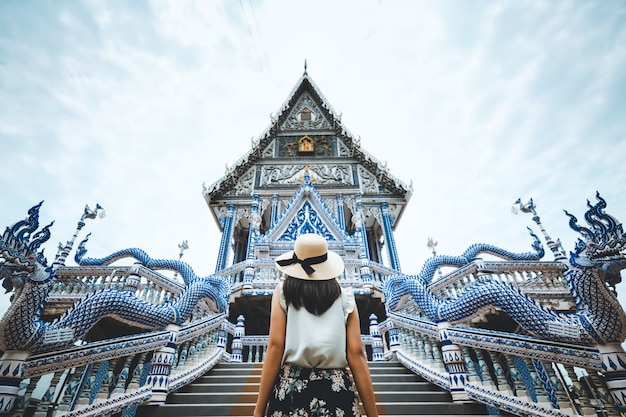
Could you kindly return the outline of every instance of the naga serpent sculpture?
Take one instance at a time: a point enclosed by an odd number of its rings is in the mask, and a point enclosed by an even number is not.
[[[589,227],[581,227],[574,216],[568,213],[570,227],[582,235],[576,244],[565,273],[570,290],[576,304],[576,312],[571,314],[557,312],[543,306],[511,285],[497,281],[476,283],[453,300],[440,300],[429,289],[429,284],[439,266],[463,266],[473,261],[481,253],[490,253],[507,259],[538,260],[544,255],[539,239],[533,233],[535,253],[514,254],[486,244],[471,245],[460,257],[436,256],[428,260],[418,276],[400,274],[389,276],[383,286],[389,312],[397,309],[401,299],[411,296],[424,315],[434,322],[464,322],[490,306],[500,308],[521,325],[528,333],[547,340],[564,341],[592,344],[621,343],[626,336],[626,316],[610,287],[620,281],[620,270],[626,267],[626,258],[622,253],[626,247],[626,239],[621,224],[604,212],[607,203],[597,194],[598,203],[593,207],[588,201],[589,211],[584,215]],[[161,304],[152,304],[138,298],[130,291],[100,290],[87,295],[50,324],[40,319],[54,279],[54,273],[39,247],[49,239],[52,223],[37,232],[40,203],[29,210],[29,217],[6,229],[0,241],[0,276],[7,291],[15,290],[10,307],[0,322],[0,350],[25,350],[35,353],[50,351],[68,346],[83,336],[100,319],[108,316],[147,329],[161,329],[170,324],[179,324],[188,319],[197,303],[204,299],[210,299],[218,311],[226,311],[230,287],[226,280],[215,275],[203,278],[197,277],[186,263],[173,260],[153,260],[140,249],[126,249],[101,259],[84,258],[86,239],[79,245],[75,259],[81,265],[106,265],[125,257],[132,257],[148,268],[177,270],[181,275],[186,287],[174,300]],[[73,330],[73,341],[43,344],[45,332],[68,328]],[[575,326],[581,331],[577,340],[554,334],[549,328],[551,323]]]
[[[148,268],[177,270],[185,282],[184,290],[171,301],[161,304],[153,304],[137,298],[132,291],[109,289],[98,290],[87,295],[51,323],[43,322],[41,316],[54,280],[54,270],[47,263],[42,251],[38,252],[39,246],[50,238],[49,225],[33,235],[39,225],[38,220],[40,203],[29,210],[29,217],[7,228],[0,241],[0,277],[7,292],[15,289],[9,308],[0,322],[0,351],[19,350],[35,353],[51,351],[69,346],[81,338],[102,318],[110,316],[138,327],[150,330],[162,329],[171,324],[179,325],[188,319],[196,306],[202,299],[209,299],[218,311],[226,311],[231,286],[224,278],[214,275],[205,278],[197,277],[185,262],[172,260],[153,260],[144,252],[138,249],[122,250],[102,259],[83,258],[88,237],[79,244],[75,258],[80,265],[106,265],[125,257],[132,257]],[[72,340],[44,344],[44,335],[48,332],[61,329],[71,329],[74,335]]]
[[[626,248],[626,238],[621,225],[616,219],[605,213],[606,203],[597,192],[598,203],[594,205],[587,201],[588,209],[585,218],[590,227],[581,227],[574,216],[565,211],[570,218],[569,226],[581,234],[570,257],[565,274],[568,286],[576,305],[576,313],[567,314],[555,311],[543,306],[510,284],[495,280],[473,284],[457,298],[446,300],[439,299],[429,290],[429,284],[438,266],[462,266],[471,262],[481,253],[489,253],[511,260],[540,259],[544,254],[538,239],[533,233],[535,253],[512,254],[489,245],[472,245],[461,257],[435,256],[426,262],[420,274],[416,276],[400,274],[390,276],[384,283],[382,288],[386,298],[389,312],[398,309],[402,299],[410,296],[424,315],[431,321],[457,323],[467,321],[487,308],[496,307],[505,312],[531,335],[547,340],[596,344],[621,343],[626,337],[626,316],[612,288],[620,281],[620,271],[626,267],[626,258],[623,253]],[[579,338],[572,338],[554,333],[549,328],[552,323],[576,327],[579,331]]]

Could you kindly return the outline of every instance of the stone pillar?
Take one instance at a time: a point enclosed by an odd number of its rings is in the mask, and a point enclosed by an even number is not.
[[[369,264],[369,260],[365,254],[361,252],[360,257],[361,262],[360,271],[360,276],[363,283],[364,289],[369,291],[371,289],[372,285],[373,276]]]
[[[139,268],[142,263],[136,262],[133,268],[128,276],[125,280],[123,290],[134,294],[138,289],[141,277],[139,275]]]
[[[341,229],[345,231],[346,230],[345,217],[344,206],[343,197],[340,193],[336,197],[336,203],[337,207],[336,214],[338,223]]]
[[[242,339],[245,334],[245,317],[241,314],[237,319],[237,324],[235,329],[235,333],[233,338],[232,345],[231,362],[236,363],[241,363],[243,360],[243,348]]]
[[[395,270],[400,271],[400,264],[395,242],[393,234],[391,218],[389,214],[389,208],[387,202],[381,203],[381,208],[383,224],[383,230],[387,246],[389,257],[391,264],[391,268]]]
[[[383,345],[378,323],[377,316],[372,313],[369,317],[369,327],[370,335],[372,339],[372,360],[375,362],[380,362],[384,360],[383,355]]]
[[[226,217],[224,219],[222,225],[222,234],[216,267],[215,272],[217,272],[225,268],[228,257],[229,248],[232,237],[233,229],[234,229],[233,224],[235,208],[231,203],[227,207]]]
[[[226,337],[227,332],[226,331],[228,324],[226,319],[224,319],[224,321],[220,327],[218,334],[217,347],[218,349],[225,350],[227,342],[227,335]]]
[[[23,366],[30,353],[25,351],[5,351],[0,360],[0,413],[6,413],[10,412],[14,405],[16,400],[22,378]]]
[[[465,359],[460,347],[454,344],[448,339],[447,330],[449,323],[445,322],[439,322],[437,326],[439,340],[442,344],[442,359],[449,374],[450,392],[454,402],[470,402],[469,397],[465,389],[465,385],[468,379],[465,363]]]
[[[274,226],[277,223],[279,215],[279,202],[278,197],[279,196],[276,195],[272,196],[271,205],[271,212],[270,219],[271,223],[270,228]]]
[[[560,246],[560,242],[554,242],[547,232],[540,220],[540,218],[533,209],[533,215],[532,219],[539,227],[546,240],[547,245],[553,253],[555,260],[560,262],[567,261],[567,257],[566,255]]]
[[[398,328],[396,326],[392,324],[390,328],[388,333],[389,335],[389,349],[394,352],[400,349],[400,341]]]
[[[595,346],[599,349],[602,365],[602,369],[605,376],[606,385],[615,404],[621,412],[626,411],[626,354],[620,343],[610,343],[608,344]]]
[[[369,251],[369,247],[367,233],[365,218],[362,205],[361,195],[357,194],[355,197],[355,205],[356,211],[354,221],[356,229],[360,232],[361,238],[362,252],[366,260],[370,260]]]
[[[259,204],[259,195],[253,195],[253,201],[250,208],[249,227],[246,260],[246,268],[244,271],[244,289],[252,289],[253,286],[252,282],[254,278],[255,245],[255,238],[258,234],[260,225]]]
[[[84,217],[78,222],[75,232],[70,241],[67,241],[65,246],[59,248],[59,250],[52,265],[53,270],[57,270],[60,266],[64,266],[67,258],[69,254],[78,235],[83,227],[85,226]]]
[[[168,325],[165,329],[170,331],[170,338],[167,345],[154,353],[151,363],[151,372],[147,379],[146,383],[152,387],[152,396],[149,402],[150,405],[160,405],[165,404],[169,390],[170,373],[173,364],[177,346],[176,345],[179,330],[179,326],[173,325]]]

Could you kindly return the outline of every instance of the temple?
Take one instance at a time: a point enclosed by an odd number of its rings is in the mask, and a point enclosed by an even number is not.
[[[527,252],[514,253],[493,245],[470,243],[462,254],[433,254],[419,271],[402,271],[394,237],[414,188],[394,176],[350,132],[309,75],[306,70],[247,153],[234,163],[218,181],[202,188],[202,195],[222,235],[214,274],[201,278],[182,259],[154,259],[140,248],[128,248],[95,257],[87,256],[89,235],[82,230],[102,209],[86,207],[73,235],[49,262],[39,247],[51,237],[51,224],[41,227],[38,220],[43,203],[30,208],[25,218],[6,228],[0,240],[0,278],[5,289],[12,293],[11,305],[0,322],[0,413],[9,416],[77,416],[242,415],[252,410],[231,404],[214,412],[205,405],[201,414],[167,408],[188,387],[228,366],[262,363],[267,341],[271,295],[281,277],[274,267],[274,257],[292,249],[295,238],[303,233],[320,233],[344,260],[346,268],[338,282],[354,291],[360,313],[362,338],[371,367],[391,364],[439,389],[450,404],[442,413],[533,416],[622,416],[626,408],[626,357],[622,345],[626,337],[626,315],[615,294],[621,269],[626,268],[626,239],[621,222],[605,212],[608,205],[599,193],[585,206],[584,225],[568,212],[570,227],[581,235],[577,242],[554,241],[543,227],[534,202],[516,202],[517,209],[532,216]],[[416,406],[415,393],[394,394],[411,401],[396,409],[393,401],[380,396],[380,415],[436,414]]]

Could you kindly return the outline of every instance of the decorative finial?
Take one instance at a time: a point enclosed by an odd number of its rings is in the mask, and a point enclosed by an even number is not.
[[[179,260],[182,259],[183,253],[183,251],[189,249],[188,241],[187,240],[183,240],[182,242],[178,244],[178,246],[180,250],[179,256]]]
[[[54,269],[60,266],[64,266],[67,258],[81,229],[85,226],[85,220],[88,219],[105,218],[106,213],[103,207],[96,203],[96,208],[92,209],[86,204],[74,234],[70,240],[63,246],[59,243],[58,251],[53,264]]]
[[[530,213],[533,215],[532,219],[539,227],[545,239],[548,246],[555,256],[555,260],[560,261],[566,260],[567,257],[562,247],[559,238],[555,243],[549,235],[541,222],[536,210],[536,205],[531,197],[528,202],[524,204],[520,198],[518,198],[513,205],[511,209],[513,214],[518,214],[520,211],[524,213]]]
[[[189,249],[188,241],[187,240],[183,240],[182,242],[178,244],[179,250],[180,248],[179,257],[179,261],[181,261],[183,256],[183,252],[188,249]],[[177,271],[174,275],[174,278],[177,278],[178,274],[178,272]]]
[[[310,185],[311,183],[311,178],[310,169],[308,165],[305,165],[303,168],[303,180],[304,184]]]
[[[430,249],[433,254],[433,256],[436,256],[436,247],[438,243],[434,238],[430,237],[429,236],[427,243],[427,247]]]
[[[304,65],[304,74],[302,75],[306,76],[308,75],[307,72],[307,62],[305,58]]]

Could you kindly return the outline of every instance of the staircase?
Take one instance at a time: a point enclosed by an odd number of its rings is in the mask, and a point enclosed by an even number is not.
[[[137,412],[136,417],[180,417],[203,416],[248,416],[252,415],[258,389],[262,364],[258,363],[229,364],[221,363],[204,376],[168,396],[167,404],[160,406],[141,406]],[[376,394],[379,414],[387,416],[442,416],[489,415],[484,405],[476,403],[465,404],[453,403],[448,392],[412,373],[397,362],[369,363]]]

